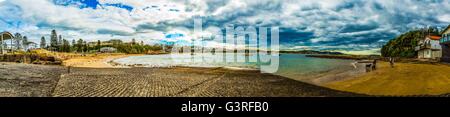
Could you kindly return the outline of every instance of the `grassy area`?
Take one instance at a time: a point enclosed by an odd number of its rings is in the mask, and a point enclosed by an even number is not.
[[[334,82],[326,85],[326,87],[339,90],[354,92],[372,95],[393,95],[397,96],[412,95],[436,95],[450,93],[450,66],[442,64],[424,64],[402,63],[397,63],[394,68],[391,68],[388,63],[384,62],[380,62],[379,66],[377,70],[349,80]]]

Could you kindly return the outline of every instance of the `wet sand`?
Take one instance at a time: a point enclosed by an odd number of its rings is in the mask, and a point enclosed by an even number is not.
[[[65,71],[64,67],[59,66],[43,65],[21,64],[15,63],[6,63],[0,62],[0,97],[48,97],[52,94],[55,87],[59,79],[61,73]]]
[[[283,77],[269,74],[265,74],[255,71],[231,70],[219,68],[193,68],[178,67],[174,68],[108,68],[104,69],[94,68],[73,68],[71,74],[63,74],[52,96],[61,97],[322,97],[363,96],[357,94],[339,91],[309,84]]]

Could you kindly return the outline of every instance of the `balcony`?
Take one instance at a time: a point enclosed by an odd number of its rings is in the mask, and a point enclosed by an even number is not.
[[[432,48],[431,44],[422,44],[420,45],[415,47],[415,49],[416,51],[424,49],[435,49],[433,48]]]
[[[440,43],[443,44],[450,44],[450,36],[448,35],[443,36],[440,40]]]

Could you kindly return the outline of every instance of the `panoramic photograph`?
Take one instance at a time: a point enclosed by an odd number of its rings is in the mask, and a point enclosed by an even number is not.
[[[427,96],[434,97],[450,97],[450,1],[446,0],[290,0],[282,1],[262,0],[67,0],[0,0],[0,47],[0,97],[382,97],[386,96],[403,97]]]

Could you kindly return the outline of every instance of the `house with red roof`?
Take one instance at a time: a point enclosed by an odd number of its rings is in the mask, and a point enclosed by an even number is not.
[[[442,55],[442,48],[440,44],[440,42],[441,36],[429,35],[424,38],[425,39],[419,40],[418,45],[415,49],[418,53],[418,58],[421,59],[438,60],[438,61],[441,59]]]

